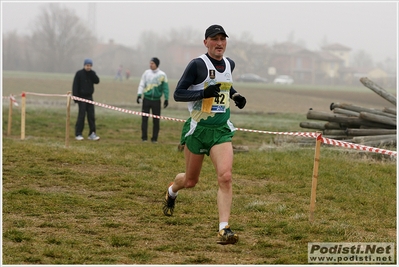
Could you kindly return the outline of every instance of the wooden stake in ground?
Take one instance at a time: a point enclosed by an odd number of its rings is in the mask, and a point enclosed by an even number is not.
[[[25,138],[25,122],[26,104],[26,96],[25,92],[22,92],[21,97],[22,97],[21,102],[21,140],[24,140]]]
[[[69,142],[70,122],[70,111],[71,95],[71,91],[67,92],[67,102],[66,119],[66,130],[65,145],[68,149],[69,146]]]
[[[9,103],[9,108],[8,119],[8,123],[7,136],[10,136],[11,134],[12,118],[12,112],[13,100],[10,94]]]
[[[314,217],[315,206],[316,200],[316,194],[318,175],[319,158],[320,154],[320,148],[322,140],[322,135],[323,134],[319,133],[316,139],[315,153],[314,160],[314,164],[312,180],[311,196],[310,207],[310,212],[309,221],[313,223]]]

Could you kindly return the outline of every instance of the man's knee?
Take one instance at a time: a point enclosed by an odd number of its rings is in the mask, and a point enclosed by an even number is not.
[[[229,172],[224,172],[222,175],[218,176],[218,182],[220,186],[231,186],[232,182],[232,174],[229,170]]]
[[[191,188],[196,187],[194,186],[198,183],[195,181],[194,181],[189,180],[185,182],[185,188]]]

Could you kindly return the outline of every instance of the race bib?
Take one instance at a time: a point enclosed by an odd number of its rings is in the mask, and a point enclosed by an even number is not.
[[[229,107],[229,96],[231,84],[232,83],[222,82],[220,88],[219,96],[218,97],[208,98],[204,98],[202,101],[202,106],[201,111],[203,112],[212,113],[210,112],[217,113],[225,113],[227,108]]]

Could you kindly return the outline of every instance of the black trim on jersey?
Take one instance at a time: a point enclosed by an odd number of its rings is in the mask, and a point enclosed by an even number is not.
[[[183,102],[187,102],[196,101],[204,98],[203,94],[203,90],[193,91],[195,90],[187,90],[191,85],[195,85],[203,82],[206,78],[208,74],[206,63],[200,58],[195,58],[188,64],[184,72],[177,85],[176,89],[174,93],[174,97],[175,101]],[[206,55],[210,60],[215,67],[218,72],[224,72],[225,68],[225,63],[223,59],[219,61],[212,58],[207,54]],[[232,73],[235,67],[235,62],[229,58],[227,59],[230,63]],[[233,94],[237,92],[232,86],[230,92],[230,99]]]

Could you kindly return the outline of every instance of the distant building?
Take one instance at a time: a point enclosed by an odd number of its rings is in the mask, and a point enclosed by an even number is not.
[[[318,83],[325,84],[337,84],[342,77],[341,72],[344,67],[344,61],[340,58],[334,54],[327,51],[321,51],[317,53],[318,57],[317,80]]]
[[[322,50],[334,55],[344,61],[344,67],[349,67],[350,56],[350,52],[352,49],[337,43],[332,44],[328,45],[322,47]]]
[[[226,55],[236,62],[235,75],[246,73],[253,73],[272,81],[277,75],[290,75],[297,84],[351,85],[360,86],[359,78],[368,77],[381,86],[395,86],[397,78],[395,74],[386,73],[383,69],[365,70],[355,69],[350,66],[351,48],[337,43],[324,46],[318,51],[312,51],[291,42],[278,43],[271,46],[255,44],[249,44],[236,42],[230,46]],[[100,73],[113,75],[116,67],[122,64],[128,66],[132,71],[132,76],[140,75],[147,58],[136,50],[115,44],[111,39],[109,43],[97,45],[94,49],[94,59],[96,63],[96,68]],[[203,44],[181,43],[177,44],[173,42],[164,46],[158,55],[163,63],[162,68],[172,80],[180,78],[188,62],[207,51]]]
[[[288,75],[294,77],[295,83],[308,84],[340,84],[350,82],[353,80],[353,71],[349,66],[350,53],[351,49],[339,44],[334,44],[323,47],[321,51],[311,51],[291,42],[286,42],[282,43],[279,43],[273,46],[271,58],[269,65],[276,69],[276,75]]]
[[[317,54],[311,51],[293,43],[289,42],[286,42],[277,44],[272,47],[269,66],[276,69],[276,75],[288,75],[292,77],[296,83],[309,84],[313,84],[316,80],[317,68],[317,64],[318,58]]]

